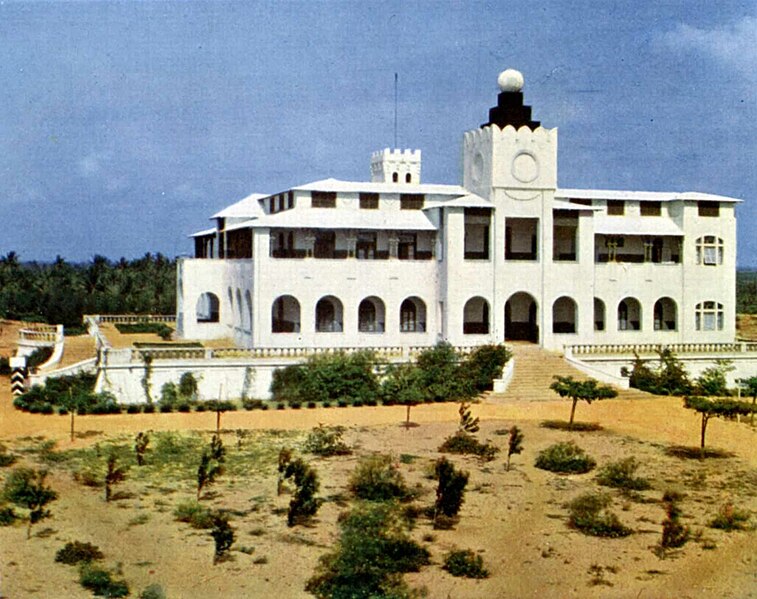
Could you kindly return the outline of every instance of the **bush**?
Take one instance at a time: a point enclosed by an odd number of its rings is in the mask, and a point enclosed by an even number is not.
[[[140,405],[136,404],[129,404],[126,410],[128,415],[129,414],[137,414],[141,412],[141,408]]]
[[[80,576],[79,583],[85,588],[93,592],[95,596],[111,597],[115,598],[128,596],[129,592],[128,586],[126,582],[121,580],[114,580],[110,572],[104,569],[85,563],[80,570]]]
[[[169,413],[173,412],[173,405],[165,403],[160,403],[159,408],[160,413]]]
[[[224,514],[215,514],[213,517],[213,524],[211,532],[211,536],[213,537],[215,546],[214,563],[222,560],[228,553],[235,539],[233,530],[228,521],[228,517]]]
[[[408,525],[397,505],[391,502],[360,503],[339,521],[340,537],[333,551],[321,557],[316,572],[306,583],[306,590],[320,599],[384,597],[397,599],[411,597],[410,592],[401,577],[402,572],[415,572],[429,563],[429,552],[407,535]]]
[[[275,401],[284,401],[306,403],[310,401],[319,402],[342,398],[348,403],[373,397],[378,391],[379,385],[374,370],[375,358],[371,352],[358,352],[350,354],[341,353],[312,355],[305,364],[295,365],[274,371],[271,391]]]
[[[56,553],[55,562],[62,563],[69,565],[75,565],[81,562],[90,562],[96,560],[102,559],[104,555],[97,546],[87,542],[74,541],[68,543]]]
[[[488,443],[481,443],[473,436],[463,431],[457,431],[454,435],[447,437],[443,443],[438,449],[439,452],[457,454],[471,454],[476,455],[486,461],[493,460],[500,449]]]
[[[483,345],[478,347],[466,357],[462,364],[462,369],[466,376],[471,382],[476,391],[480,393],[492,389],[494,379],[499,377],[505,364],[511,359],[512,353],[503,345]]]
[[[7,452],[6,446],[0,445],[0,467],[7,467],[15,463],[18,458],[13,454]]]
[[[340,455],[347,455],[351,453],[351,450],[342,440],[345,428],[341,426],[325,426],[320,424],[311,430],[306,439],[304,446],[306,452],[325,457]]]
[[[6,507],[0,507],[0,526],[9,526],[15,523],[15,521],[20,518],[15,512],[12,507]]]
[[[535,462],[536,467],[542,469],[558,473],[586,473],[593,469],[596,465],[596,461],[585,453],[585,451],[572,442],[564,442],[555,444],[540,452]]]
[[[170,327],[163,323],[151,322],[139,322],[134,324],[117,323],[113,326],[122,334],[155,334],[166,340],[170,339],[173,331]]]
[[[191,411],[191,407],[192,407],[190,403],[182,401],[183,402],[178,403],[176,406],[177,411],[181,413],[188,413]]]
[[[647,479],[634,476],[639,466],[638,462],[633,456],[625,459],[609,463],[602,467],[597,474],[597,482],[601,485],[628,491],[634,491],[645,490],[651,488],[651,484]]]
[[[578,497],[568,504],[569,514],[569,525],[585,534],[593,536],[615,538],[628,536],[633,531],[621,524],[617,516],[608,509],[611,503],[611,498],[605,494],[589,492]]]
[[[245,410],[250,410],[259,409],[263,408],[264,403],[263,400],[257,399],[252,399],[242,398],[242,405]]]
[[[147,414],[150,413],[150,414],[155,412],[155,406],[152,404],[148,403],[143,405],[143,413]]]
[[[681,547],[688,541],[690,534],[689,528],[680,523],[680,519],[682,512],[678,504],[683,498],[681,494],[674,491],[668,490],[664,494],[662,499],[666,513],[666,518],[662,523],[663,527],[661,540],[658,549],[658,554],[661,558],[668,549]]]
[[[568,421],[558,420],[545,420],[540,423],[540,427],[555,430],[560,430],[578,432],[594,432],[602,430],[602,426],[598,423],[594,422],[575,422],[571,425]]]
[[[173,515],[177,521],[189,523],[194,529],[209,529],[213,527],[213,511],[194,500],[187,500],[178,504],[174,511]]]
[[[295,486],[295,491],[289,505],[287,524],[291,527],[307,520],[316,514],[320,504],[315,495],[319,488],[318,477],[316,471],[301,459],[297,458],[287,463],[284,473],[284,479],[293,478]]]
[[[667,348],[659,351],[659,366],[651,367],[648,362],[643,360],[636,355],[631,372],[627,373],[630,386],[647,392],[659,395],[675,395],[680,396],[692,393],[693,387],[683,366],[672,351]]]
[[[479,579],[488,578],[489,572],[484,566],[482,557],[470,550],[453,550],[448,553],[444,559],[443,569],[448,571],[452,576]]]
[[[312,401],[311,401],[307,403],[307,408],[310,409],[314,409],[317,407],[317,403]]]
[[[469,477],[468,473],[455,469],[454,465],[443,456],[435,463],[435,477],[438,482],[436,493],[436,499],[434,507],[434,526],[437,527],[438,523],[438,518],[440,515],[446,518],[454,518],[458,513],[464,500],[464,493]]]
[[[142,591],[139,596],[139,599],[166,599],[166,595],[161,585],[154,583],[151,584]]]
[[[375,501],[383,501],[395,499],[402,501],[410,498],[410,493],[392,455],[378,454],[361,458],[350,479],[349,487],[351,492],[359,499]]]
[[[726,502],[719,510],[717,514],[709,523],[710,527],[726,531],[743,530],[746,526],[750,519],[750,515],[748,511],[736,509],[731,502]]]

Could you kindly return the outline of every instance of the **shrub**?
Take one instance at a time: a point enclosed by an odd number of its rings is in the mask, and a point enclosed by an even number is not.
[[[316,573],[307,581],[306,590],[320,599],[345,598],[391,597],[399,599],[410,596],[409,590],[401,577],[401,573],[418,571],[421,567],[429,563],[429,552],[407,535],[408,524],[395,503],[389,502],[369,502],[359,504],[339,520],[340,536],[334,549],[320,558]]]
[[[139,595],[139,599],[166,599],[166,595],[161,585],[154,583],[146,587]]]
[[[750,515],[748,511],[738,509],[730,502],[726,502],[719,510],[715,517],[709,522],[709,526],[713,528],[724,530],[729,532],[735,530],[743,530],[746,526],[750,519]]]
[[[146,334],[150,333],[155,334],[165,340],[169,340],[174,330],[164,323],[152,322],[139,322],[137,323],[117,323],[114,325],[119,332],[123,334]]]
[[[79,583],[85,588],[93,592],[95,596],[111,597],[115,598],[128,596],[129,592],[128,586],[126,582],[122,580],[114,580],[110,572],[99,567],[94,566],[89,563],[84,563],[80,570],[80,576]]]
[[[165,403],[161,403],[159,406],[159,411],[162,413],[169,413],[173,412],[174,408],[174,406],[170,404]]]
[[[145,458],[147,451],[149,443],[149,434],[140,431],[135,438],[135,443],[134,448],[136,457],[137,465],[139,466],[143,466],[145,462]]]
[[[297,401],[293,401],[289,403],[290,408],[297,410],[301,408],[302,405],[301,402]]]
[[[680,519],[682,512],[678,504],[682,500],[683,496],[675,491],[667,490],[664,494],[662,499],[666,513],[666,517],[663,521],[662,535],[660,543],[658,546],[658,555],[663,557],[668,549],[681,547],[688,541],[690,534],[689,528],[680,523]]]
[[[608,509],[611,503],[611,498],[605,494],[589,492],[578,497],[568,504],[569,514],[569,525],[585,534],[593,536],[614,538],[628,536],[633,531],[621,524],[617,516]]]
[[[221,514],[217,514],[213,516],[213,524],[211,534],[214,540],[215,547],[214,560],[214,564],[223,559],[228,553],[235,539],[233,530],[228,521],[228,516]]]
[[[7,467],[15,463],[18,458],[13,454],[7,452],[6,446],[0,445],[0,467]]]
[[[314,402],[343,398],[349,403],[370,398],[378,392],[379,385],[374,370],[375,357],[371,352],[358,352],[350,354],[341,353],[312,355],[305,364],[295,365],[274,371],[271,391],[275,400],[280,401]]]
[[[126,409],[128,415],[129,414],[137,414],[141,412],[141,407],[137,404],[129,404]]]
[[[554,430],[558,430],[582,432],[594,432],[602,430],[602,426],[598,423],[594,422],[576,422],[574,421],[572,425],[567,421],[559,420],[545,420],[540,423],[540,427]]]
[[[627,373],[630,386],[651,393],[659,395],[686,395],[692,392],[693,387],[683,366],[672,351],[667,348],[659,351],[659,366],[651,367],[648,361],[644,361],[636,355],[631,372]]]
[[[454,518],[458,513],[464,500],[464,493],[469,477],[468,473],[460,470],[456,470],[453,464],[444,457],[438,459],[435,465],[435,477],[438,482],[436,493],[436,499],[434,507],[434,526],[437,527],[438,521],[438,517],[441,515],[447,518]]]
[[[351,492],[359,499],[375,501],[382,501],[394,499],[403,500],[410,498],[410,493],[398,468],[392,456],[384,454],[377,454],[361,458],[350,479],[349,487]]]
[[[476,391],[480,393],[492,389],[493,380],[500,376],[503,368],[512,356],[511,352],[503,345],[483,345],[478,347],[466,357],[462,364],[462,370],[470,381]]]
[[[448,571],[452,576],[479,579],[488,578],[489,572],[484,566],[482,557],[470,550],[453,550],[448,553],[444,559],[443,569]]]
[[[317,403],[313,401],[309,401],[307,404],[307,408],[310,409],[314,409],[317,407]]]
[[[350,449],[342,440],[345,428],[341,426],[325,426],[320,424],[310,431],[304,444],[304,451],[324,457],[339,455],[347,455],[351,453]]]
[[[7,507],[0,507],[0,526],[9,526],[15,523],[15,522],[19,517],[15,512],[12,507],[5,506]]]
[[[319,484],[316,471],[301,459],[297,458],[287,463],[284,473],[284,479],[293,478],[295,486],[295,491],[289,506],[287,523],[290,527],[307,520],[315,514],[319,507],[319,501],[314,497],[319,488]]]
[[[513,426],[509,431],[508,449],[506,466],[506,470],[509,472],[511,456],[522,452],[522,444],[524,436],[519,427]]]
[[[106,471],[104,480],[105,484],[105,502],[110,501],[112,497],[112,487],[124,481],[126,477],[126,468],[117,466],[117,457],[114,451],[109,454],[106,465]]]
[[[190,403],[185,401],[180,401],[176,406],[176,410],[181,413],[188,413],[191,411],[191,407],[192,407]]]
[[[632,490],[636,491],[649,489],[651,485],[647,479],[635,476],[636,471],[640,465],[634,457],[629,457],[618,461],[609,463],[602,467],[597,474],[597,482],[601,485],[628,491]]]
[[[537,468],[559,473],[586,473],[593,469],[596,465],[596,461],[585,453],[584,450],[579,447],[573,442],[562,442],[553,445],[540,452],[535,462]]]
[[[55,561],[69,565],[74,565],[83,562],[90,562],[96,560],[102,559],[104,556],[102,552],[97,546],[87,542],[74,541],[68,543],[56,553]]]
[[[46,508],[47,504],[57,499],[58,495],[52,488],[46,485],[45,480],[47,475],[47,471],[38,471],[27,468],[19,468],[11,472],[4,483],[3,495],[5,499],[30,511],[27,532],[27,539],[30,538],[32,525],[51,515]]]
[[[152,404],[144,404],[143,407],[143,413],[147,414],[150,413],[150,414],[155,412],[155,406]]]
[[[263,407],[263,400],[258,399],[254,399],[242,398],[242,405],[245,410],[259,409]]]
[[[439,452],[457,454],[471,454],[476,455],[486,461],[492,460],[500,449],[489,443],[481,443],[473,436],[459,429],[454,435],[447,437],[438,450]]]
[[[178,504],[174,511],[173,515],[177,521],[189,523],[194,529],[208,529],[213,527],[213,514],[210,509],[193,500],[187,500]]]

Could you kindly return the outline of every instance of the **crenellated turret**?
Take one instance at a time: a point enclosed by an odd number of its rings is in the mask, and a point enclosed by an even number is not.
[[[421,150],[405,150],[384,148],[384,150],[373,152],[371,159],[371,181],[374,182],[419,184],[421,175]]]

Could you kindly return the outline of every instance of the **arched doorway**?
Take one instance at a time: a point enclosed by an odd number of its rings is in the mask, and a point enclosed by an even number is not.
[[[537,322],[537,305],[535,299],[529,294],[525,292],[517,292],[508,299],[505,305],[505,341],[529,341],[537,344],[539,340],[539,328]]]

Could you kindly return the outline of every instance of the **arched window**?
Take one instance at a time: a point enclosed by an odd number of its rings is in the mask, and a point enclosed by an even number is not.
[[[300,305],[297,299],[289,295],[279,296],[273,303],[272,308],[272,333],[296,333],[300,332]]]
[[[405,176],[405,182],[407,183],[411,183],[412,177],[410,173],[407,173]]]
[[[705,301],[696,305],[695,320],[695,328],[699,331],[708,331],[723,330],[724,326],[724,319],[723,304],[712,301]]]
[[[702,265],[722,265],[723,261],[723,250],[724,248],[722,239],[715,236],[704,236],[696,239],[696,263]]]
[[[605,304],[601,299],[594,297],[594,331],[605,331]]]
[[[343,309],[341,301],[333,296],[325,296],[319,300],[316,306],[316,332],[343,332]]]
[[[380,333],[385,331],[385,309],[383,301],[377,297],[371,296],[361,301],[358,310],[358,330],[362,332]]]
[[[622,300],[618,306],[618,330],[622,331],[631,330],[641,330],[641,307],[639,302],[634,298],[629,297]]]
[[[468,300],[464,307],[463,334],[489,334],[489,304],[483,297],[475,297]]]
[[[397,183],[399,179],[399,175],[397,172],[393,172],[392,177],[392,181],[395,183]]]
[[[214,323],[219,322],[219,299],[215,294],[207,292],[200,295],[197,301],[196,308],[196,321],[199,323]]]
[[[654,326],[654,330],[659,331],[677,331],[676,304],[671,298],[665,297],[656,301],[653,308]]]
[[[400,332],[425,332],[426,328],[426,309],[425,304],[419,297],[409,297],[403,301],[400,307]]]
[[[559,298],[554,302],[552,310],[553,329],[553,333],[575,333],[577,328],[577,306],[575,301],[567,295]]]

